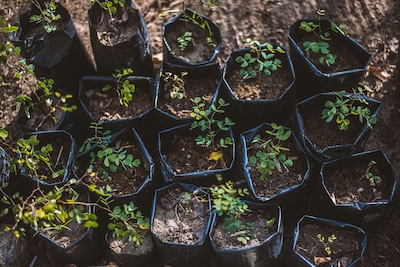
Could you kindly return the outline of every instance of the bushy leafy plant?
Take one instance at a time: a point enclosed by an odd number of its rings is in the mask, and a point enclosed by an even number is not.
[[[226,183],[211,187],[210,190],[213,206],[212,204],[213,212],[220,216],[224,216],[224,229],[236,238],[240,243],[246,244],[251,239],[252,235],[252,231],[254,228],[254,224],[245,223],[240,220],[241,216],[251,211],[248,207],[248,205],[240,198],[248,194],[247,188],[242,189],[240,188],[238,189],[234,188],[232,181],[227,181]]]
[[[129,204],[123,204],[121,208],[121,206],[116,206],[111,210],[109,210],[109,216],[108,229],[111,230],[113,237],[120,240],[125,237],[128,237],[128,241],[134,243],[137,247],[143,243],[145,236],[149,229],[150,225],[149,218],[145,218],[142,213],[134,203],[130,202]]]
[[[56,12],[57,10],[57,5],[55,1],[44,2],[45,7],[43,9],[37,0],[35,0],[31,2],[39,9],[40,13],[40,14],[36,15],[32,15],[29,19],[30,19],[30,22],[36,23],[42,25],[42,26],[47,33],[49,33],[53,32],[57,30],[57,27],[56,22],[61,19],[61,15]]]
[[[170,97],[174,99],[183,99],[185,96],[185,88],[184,77],[189,73],[185,71],[182,71],[179,76],[176,74],[169,72],[165,72],[161,74],[166,85],[169,83],[171,83],[172,90],[170,92]]]
[[[223,154],[220,150],[222,148],[226,148],[231,145],[233,145],[233,141],[229,134],[230,127],[234,125],[234,122],[228,117],[218,118],[218,115],[224,114],[225,112],[224,108],[230,105],[230,104],[220,97],[217,104],[213,104],[207,109],[204,99],[200,97],[197,97],[191,100],[195,105],[191,114],[195,121],[192,122],[190,129],[191,130],[198,128],[205,134],[198,135],[195,140],[197,145],[208,148],[210,152],[209,160],[217,161],[222,158]],[[219,139],[216,138],[220,135]]]
[[[88,212],[89,203],[80,201],[80,195],[72,186],[77,181],[71,180],[63,185],[55,188],[47,192],[43,191],[40,187],[35,188],[29,196],[24,197],[18,192],[10,196],[1,191],[2,195],[1,201],[9,206],[2,210],[2,215],[8,214],[11,211],[14,215],[14,219],[15,223],[11,226],[6,226],[4,231],[12,231],[18,237],[26,232],[23,225],[28,225],[37,232],[53,229],[58,230],[67,229],[70,222],[75,221],[83,225],[88,228],[94,228],[98,227],[97,216],[93,213]]]
[[[81,152],[90,150],[93,145],[97,145],[97,152],[90,152],[90,164],[87,170],[87,173],[92,176],[96,175],[94,168],[95,164],[97,164],[97,173],[107,180],[109,177],[109,172],[117,172],[119,166],[123,167],[126,170],[130,168],[134,168],[139,167],[141,163],[140,159],[135,159],[133,155],[128,153],[127,148],[123,146],[118,148],[114,146],[110,146],[111,134],[111,130],[106,130],[101,126],[102,123],[92,123],[90,127],[94,130],[94,136],[86,138],[79,150]]]
[[[358,117],[359,123],[364,123],[370,127],[371,129],[377,120],[377,117],[371,113],[371,111],[368,106],[368,101],[366,101],[364,97],[366,92],[371,92],[372,90],[368,86],[353,88],[353,94],[349,94],[344,90],[335,93],[336,98],[334,102],[329,100],[325,102],[324,107],[325,107],[322,111],[322,118],[328,123],[334,121],[337,123],[340,130],[348,130],[349,126],[351,122],[349,118],[351,116]]]
[[[134,71],[130,68],[125,68],[121,69],[116,69],[114,73],[113,72],[113,76],[116,80],[116,86],[108,85],[104,86],[102,89],[103,91],[107,91],[111,89],[115,90],[118,96],[120,104],[126,107],[128,107],[130,103],[133,99],[133,94],[135,91],[135,84],[129,83],[131,82],[127,79],[123,80],[123,77],[130,76],[133,72]]]
[[[275,47],[271,44],[267,43],[262,44],[258,41],[250,38],[246,38],[245,41],[249,46],[251,48],[250,52],[246,53],[242,56],[236,56],[235,61],[241,65],[240,74],[243,80],[252,78],[256,78],[258,74],[263,73],[269,76],[280,67],[282,63],[280,59],[274,58],[276,52],[281,53],[286,53],[280,46]]]
[[[32,135],[28,138],[19,138],[16,143],[17,148],[10,147],[5,141],[8,136],[8,131],[5,129],[0,129],[0,136],[1,138],[0,143],[8,147],[15,156],[10,158],[10,165],[9,167],[16,175],[20,169],[24,169],[30,176],[43,180],[53,179],[64,175],[65,171],[65,167],[61,161],[57,158],[52,157],[53,147],[50,143],[41,145],[39,140],[35,134]],[[50,172],[52,177],[49,177],[44,173]]]
[[[282,126],[275,123],[271,123],[271,130],[265,130],[267,137],[266,139],[262,139],[260,133],[254,136],[251,142],[253,146],[250,148],[256,149],[257,151],[255,156],[249,157],[249,162],[252,167],[257,167],[257,169],[260,174],[260,179],[265,180],[267,175],[271,175],[275,169],[282,173],[284,169],[288,172],[290,167],[293,166],[293,161],[284,154],[291,149],[283,146],[283,142],[289,139],[291,135],[291,131],[286,129]]]

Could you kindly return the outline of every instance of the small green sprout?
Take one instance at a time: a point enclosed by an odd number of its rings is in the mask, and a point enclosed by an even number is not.
[[[288,172],[290,167],[293,166],[293,161],[283,153],[289,151],[289,148],[284,147],[281,142],[288,140],[291,135],[291,130],[285,130],[284,127],[275,123],[271,123],[272,130],[266,130],[265,132],[268,137],[264,141],[259,134],[254,136],[252,140],[252,144],[255,144],[251,148],[257,149],[256,155],[249,158],[249,162],[252,167],[257,166],[257,171],[261,174],[260,179],[265,180],[267,175],[272,175],[273,170],[277,169],[280,173],[284,169]]]
[[[370,128],[376,123],[377,119],[375,115],[371,115],[371,110],[367,107],[368,103],[365,99],[359,97],[365,96],[365,92],[369,92],[373,91],[367,86],[362,87],[357,87],[357,89],[353,89],[353,93],[354,94],[350,95],[344,90],[337,92],[335,92],[336,98],[334,102],[329,100],[324,103],[325,108],[322,111],[322,118],[328,123],[334,121],[337,123],[340,130],[348,130],[350,123],[349,116],[357,116],[361,124],[365,122]]]
[[[330,245],[331,244],[338,238],[333,234],[327,238],[326,238],[320,234],[317,234],[318,241],[324,246],[324,249],[328,256],[329,256],[333,253],[332,252]]]
[[[181,51],[184,51],[192,41],[192,32],[188,31],[187,30],[184,34],[178,37],[177,38],[177,42],[178,40],[179,47]]]
[[[381,177],[377,175],[375,175],[371,172],[371,168],[377,163],[373,160],[371,160],[368,164],[367,169],[364,175],[365,178],[368,179],[369,182],[371,186],[375,186],[380,183],[381,183]]]
[[[170,92],[170,97],[174,99],[183,99],[185,96],[185,90],[184,77],[189,73],[185,71],[182,71],[179,76],[170,72],[166,72],[161,74],[165,83],[171,83],[172,87],[172,89]]]
[[[252,78],[256,78],[258,74],[263,73],[269,76],[280,67],[282,63],[280,59],[274,57],[276,52],[281,53],[286,53],[280,46],[275,47],[271,44],[267,43],[262,44],[258,41],[247,37],[245,41],[251,49],[249,53],[246,53],[242,56],[235,57],[235,61],[241,65],[240,74],[243,80]]]
[[[128,107],[130,103],[133,99],[133,94],[135,91],[135,84],[130,83],[129,79],[124,80],[121,78],[131,75],[134,71],[130,68],[124,68],[122,69],[116,69],[114,73],[113,72],[113,76],[116,80],[116,86],[107,85],[102,88],[103,91],[107,91],[113,88],[115,89],[118,95],[120,104],[126,107]]]

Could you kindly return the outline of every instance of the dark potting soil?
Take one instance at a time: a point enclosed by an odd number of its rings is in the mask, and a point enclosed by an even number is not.
[[[154,105],[152,97],[149,91],[142,87],[136,86],[133,94],[133,98],[128,107],[121,105],[117,92],[112,88],[107,92],[103,92],[101,88],[87,91],[86,94],[87,99],[89,99],[88,104],[88,108],[92,114],[96,121],[107,120],[119,120],[133,118],[138,116],[151,109]]]
[[[368,202],[385,200],[389,200],[391,192],[391,188],[388,184],[387,178],[383,172],[374,164],[369,171],[374,175],[379,175],[382,181],[374,186],[371,186],[368,180],[365,176],[368,166],[368,162],[364,163],[357,162],[349,166],[345,167],[345,168],[325,170],[324,173],[325,184],[332,199],[337,204],[347,204],[355,202]]]
[[[203,195],[194,194],[186,191],[179,187],[168,189],[159,196],[155,213],[152,231],[159,236],[159,238],[165,242],[169,242],[187,244],[195,244],[203,242],[205,241],[203,240],[207,226],[210,214],[207,198]]]
[[[165,37],[169,45],[171,50],[176,57],[179,57],[193,64],[209,61],[214,53],[215,47],[211,45],[207,42],[207,38],[209,37],[209,33],[207,27],[204,29],[199,26],[192,23],[193,22],[188,22],[177,20],[174,24],[166,33]],[[181,36],[186,32],[192,32],[192,42],[182,51],[179,46],[177,38]],[[215,38],[211,37],[215,46],[216,44]]]
[[[160,89],[159,96],[159,100],[157,104],[157,107],[179,118],[190,118],[190,113],[192,112],[195,105],[191,100],[197,97],[201,97],[206,100],[206,104],[211,103],[212,98],[216,91],[218,83],[218,79],[190,78],[184,77],[185,91],[185,96],[181,99],[171,98],[170,93],[173,85],[171,80],[165,84],[166,83],[161,82],[162,87]]]
[[[176,174],[180,174],[191,173],[209,170],[214,169],[224,169],[230,166],[232,159],[232,155],[228,153],[229,149],[222,149],[223,156],[220,160],[216,161],[208,159],[211,153],[209,149],[196,145],[194,136],[174,136],[170,144],[163,145],[163,153],[166,157],[166,161]]]
[[[149,167],[143,159],[143,155],[141,151],[136,144],[133,144],[126,141],[119,141],[115,146],[118,150],[121,146],[127,149],[127,155],[132,154],[134,159],[140,159],[141,163],[138,167],[129,168],[126,170],[121,166],[118,167],[117,172],[108,171],[109,177],[106,179],[98,174],[98,168],[104,168],[103,163],[94,162],[93,171],[97,175],[93,176],[87,175],[84,178],[84,182],[88,184],[94,184],[101,188],[105,189],[108,184],[114,190],[115,190],[114,194],[118,195],[122,195],[129,194],[137,192],[144,182],[149,174]]]
[[[217,248],[222,249],[230,249],[250,247],[258,246],[267,239],[270,235],[274,234],[277,230],[277,222],[274,223],[272,227],[267,227],[266,222],[274,218],[267,211],[261,210],[255,210],[240,216],[240,220],[246,225],[250,224],[253,225],[253,229],[248,231],[250,232],[246,235],[251,238],[245,245],[236,239],[240,236],[240,233],[235,233],[231,234],[226,230],[223,218],[219,220],[213,232],[213,239]]]
[[[309,262],[314,264],[319,267],[333,267],[346,266],[351,262],[356,259],[359,252],[360,241],[350,231],[333,226],[309,224],[307,224],[300,227],[298,239],[296,245],[295,250],[306,258]],[[323,243],[319,241],[318,237],[319,233],[324,239],[325,245],[330,248],[331,256],[325,251],[325,247]],[[337,239],[332,242],[328,242],[328,238],[332,235],[335,235]]]
[[[250,173],[252,180],[253,186],[255,193],[258,197],[272,197],[284,189],[285,189],[297,184],[300,184],[304,176],[306,169],[305,162],[302,160],[300,160],[300,154],[297,149],[292,137],[288,139],[288,140],[282,143],[282,146],[288,148],[290,151],[283,152],[287,157],[288,159],[292,159],[293,163],[293,166],[289,168],[289,171],[286,171],[283,167],[282,171],[274,170],[272,175],[267,175],[264,181],[260,179],[261,174],[258,172],[259,164],[257,166],[250,168]],[[255,147],[250,147],[248,150],[248,158],[255,156],[259,149],[255,149]],[[260,138],[263,138],[262,134]]]
[[[235,68],[232,72],[233,72],[228,78],[227,76],[227,81],[231,88],[234,94],[238,99],[245,100],[253,100],[262,99],[275,100],[279,98],[290,83],[289,76],[287,68],[283,65],[275,71],[269,76],[263,73],[258,74],[256,78],[252,78],[243,80],[239,73],[240,69],[239,67]]]

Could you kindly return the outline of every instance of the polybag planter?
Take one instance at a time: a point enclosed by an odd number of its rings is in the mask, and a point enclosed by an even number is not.
[[[366,230],[370,230],[377,227],[381,223],[385,221],[391,214],[396,207],[398,200],[398,192],[396,177],[392,166],[389,160],[382,150],[375,150],[373,151],[361,152],[350,156],[323,163],[319,172],[319,182],[313,191],[310,197],[310,212],[315,215],[331,219],[343,221],[359,226]],[[371,201],[363,202],[359,201],[346,204],[335,203],[332,198],[332,192],[329,191],[326,185],[326,178],[324,174],[328,171],[340,170],[346,168],[352,169],[358,163],[368,164],[371,160],[375,162],[381,174],[385,176],[382,186],[386,187],[390,193],[389,197]],[[364,177],[354,177],[354,179],[367,179]],[[341,178],[335,176],[335,180]]]
[[[252,48],[246,48],[234,51],[228,56],[223,72],[223,80],[225,81],[220,83],[219,93],[225,97],[233,106],[229,108],[232,112],[232,119],[240,123],[234,126],[236,132],[240,133],[256,126],[264,122],[275,122],[281,124],[286,124],[290,119],[294,110],[295,100],[295,74],[291,58],[287,49],[283,47],[281,47],[285,53],[274,52],[274,59],[280,59],[282,63],[281,66],[287,73],[286,87],[282,88],[275,88],[281,92],[278,98],[258,99],[253,99],[249,100],[245,99],[240,99],[235,93],[235,89],[230,84],[230,80],[234,73],[240,71],[240,64],[235,61],[238,56],[242,56],[246,53],[250,52]],[[258,80],[258,75],[267,75],[262,72],[257,75],[257,77],[242,81],[242,83],[252,80]],[[271,76],[280,74],[272,72]]]
[[[194,143],[197,136],[202,133],[198,129],[190,130],[191,123],[180,125],[159,132],[158,139],[158,150],[161,168],[161,172],[166,183],[179,182],[194,184],[198,186],[209,186],[215,183],[216,179],[215,174],[221,174],[223,178],[233,167],[235,159],[235,143],[232,131],[232,129],[229,130],[229,135],[232,139],[233,144],[229,146],[229,149],[226,149],[230,160],[226,162],[226,167],[207,170],[207,169],[188,172],[186,173],[178,173],[177,170],[172,167],[168,159],[168,155],[172,153],[170,148],[172,140],[175,138],[186,137],[191,137]],[[180,152],[180,154],[185,155],[191,151],[186,152]],[[207,158],[209,153],[205,153],[203,156]],[[192,158],[191,161],[198,161]]]
[[[190,116],[190,112],[195,104],[191,102],[191,108],[187,111],[189,116],[178,116],[171,111],[161,108],[170,102],[172,102],[169,92],[166,87],[166,84],[161,74],[169,72],[176,75],[181,76],[181,72],[187,72],[187,75],[183,77],[186,82],[186,87],[189,82],[194,83],[195,81],[206,82],[210,85],[207,89],[207,95],[211,95],[210,103],[215,103],[218,93],[218,85],[222,76],[222,71],[220,68],[219,63],[211,63],[198,66],[185,66],[174,64],[164,63],[161,67],[156,82],[156,96],[155,105],[158,112],[158,129],[162,130],[186,123],[191,122],[195,119]],[[175,100],[176,101],[190,101],[190,98],[201,97],[204,95],[196,95],[190,94],[190,88],[186,88],[185,89],[185,99]],[[215,86],[210,86],[215,82]]]
[[[86,228],[84,234],[78,239],[71,242],[68,246],[64,246],[57,242],[41,231],[35,236],[39,242],[43,242],[48,252],[55,257],[57,263],[62,264],[72,263],[81,265],[94,264],[98,259],[98,255],[104,254],[106,250],[106,244],[104,239],[105,231],[104,226],[100,225],[96,228]],[[89,192],[83,186],[78,186],[73,188],[86,198],[85,203],[91,203],[91,198]],[[91,206],[87,205],[88,213],[95,213],[95,209]],[[46,186],[45,190],[52,190],[50,186]]]
[[[308,260],[300,253],[296,251],[298,238],[299,238],[299,233],[304,225],[313,224],[332,227],[333,228],[346,230],[352,233],[354,237],[354,241],[358,242],[358,254],[356,258],[351,260],[352,261],[345,266],[351,267],[360,266],[361,259],[364,254],[367,244],[367,234],[360,228],[356,226],[339,221],[307,215],[305,215],[298,221],[294,230],[293,239],[290,254],[286,256],[285,262],[290,266],[307,267],[315,267],[316,265]]]
[[[296,136],[306,152],[319,162],[324,162],[346,156],[361,151],[365,145],[372,129],[365,123],[362,127],[359,132],[355,134],[351,142],[338,144],[334,144],[324,147],[318,148],[314,141],[308,137],[305,131],[305,126],[304,117],[307,112],[316,112],[317,114],[321,114],[325,101],[329,100],[334,101],[335,99],[335,94],[331,92],[327,93],[323,93],[312,96],[296,104],[294,118],[292,123]],[[381,102],[368,97],[358,96],[353,96],[350,93],[346,96],[363,99],[369,103],[368,107],[371,109],[370,115],[378,116],[382,104]],[[346,132],[335,129],[336,133],[324,131],[324,135],[334,136],[346,134]],[[326,123],[324,120],[320,119],[321,127],[324,127]],[[330,124],[336,124],[334,120]],[[351,123],[348,127],[352,127]]]
[[[105,20],[109,19],[107,10],[102,9],[97,2],[88,10],[90,36],[91,44],[97,69],[97,74],[102,75],[110,75],[115,72],[115,69],[132,68],[135,76],[140,76],[155,77],[152,58],[151,43],[149,34],[145,20],[133,1],[127,0],[123,9],[127,11],[127,21],[117,25],[117,29],[127,31],[127,40],[120,40],[107,44],[100,41],[98,33],[102,32],[114,35],[118,33],[107,24],[103,24]]]
[[[154,83],[152,78],[139,76],[129,76],[122,78],[122,81],[128,80],[131,84],[135,84],[136,87],[141,87],[140,93],[137,88],[133,94],[133,100],[126,109],[128,109],[135,104],[135,94],[143,93],[148,99],[151,106],[147,109],[133,116],[119,119],[110,119],[102,120],[104,126],[114,130],[118,130],[122,128],[135,126],[135,122],[137,122],[147,114],[154,108],[155,94]],[[103,86],[109,85],[113,87],[117,85],[116,79],[112,76],[85,76],[81,78],[79,89],[79,100],[82,107],[84,119],[88,124],[101,121],[93,114],[101,107],[90,108],[89,102],[91,99],[86,93],[90,90],[94,90],[94,92],[101,92]],[[111,114],[115,115],[115,110],[108,110],[104,106],[103,110],[107,111]],[[118,99],[114,99],[114,101],[118,101]]]
[[[258,177],[252,177],[251,172],[252,167],[249,162],[249,157],[248,150],[255,135],[264,133],[266,129],[271,130],[271,127],[269,123],[264,123],[256,127],[241,134],[237,150],[238,150],[239,169],[237,170],[244,179],[249,189],[249,196],[252,201],[271,204],[271,203],[278,204],[282,207],[283,216],[285,220],[291,220],[300,216],[306,211],[309,194],[311,187],[315,180],[312,174],[312,169],[313,165],[308,155],[304,151],[291,128],[285,127],[285,130],[290,130],[292,133],[290,139],[296,146],[295,154],[300,156],[295,160],[304,167],[304,173],[302,173],[302,179],[298,183],[283,189],[271,197],[259,195],[255,190],[254,179],[261,179]],[[269,175],[267,175],[265,183],[268,183],[268,179],[277,179]],[[290,151],[286,151],[284,155],[291,156]],[[284,143],[281,145],[285,146]]]
[[[142,184],[137,185],[138,189],[134,191],[125,194],[121,194],[117,192],[113,193],[112,197],[115,202],[125,201],[127,199],[131,199],[134,203],[143,208],[142,212],[145,214],[149,214],[153,193],[155,186],[154,174],[155,170],[154,162],[141,138],[135,129],[131,127],[127,127],[117,132],[112,133],[112,137],[110,141],[111,148],[117,142],[121,140],[129,141],[130,144],[135,144],[142,154],[141,163],[148,171],[148,175],[145,179]],[[77,155],[75,162],[75,173],[77,180],[84,175],[90,163],[90,153],[92,152],[97,153],[98,149],[98,145],[94,145],[87,151],[85,151]],[[130,178],[135,179],[135,176]]]
[[[221,49],[222,39],[221,32],[218,26],[209,18],[197,12],[190,9],[186,9],[186,10],[171,19],[164,24],[163,23],[162,30],[163,48],[164,62],[166,62],[180,65],[184,65],[188,66],[208,64],[215,61]],[[167,36],[168,32],[172,30],[177,27],[180,28],[185,26],[179,25],[180,21],[185,14],[191,17],[195,14],[200,16],[203,21],[207,22],[213,38],[215,39],[215,46],[213,52],[207,60],[196,62],[191,62],[186,59],[176,55],[177,52],[171,48],[171,42],[178,42],[175,40],[168,40]],[[199,53],[202,51],[198,51],[195,53]]]
[[[322,29],[330,29],[332,21],[325,19],[302,19],[297,21],[290,26],[288,34],[289,42],[289,46],[296,74],[296,96],[299,101],[316,94],[341,89],[351,88],[357,85],[364,74],[372,58],[371,54],[357,42],[349,36],[345,34],[336,26],[337,32],[329,30],[331,40],[327,41],[331,46],[346,46],[349,50],[358,60],[358,62],[350,62],[356,66],[350,69],[345,69],[331,73],[323,72],[311,62],[303,48],[303,43],[299,41],[305,36],[314,34],[308,33],[299,28],[302,21],[313,22],[320,25]]]
[[[253,212],[260,210],[268,211],[271,215],[271,217],[276,217],[277,231],[261,242],[261,244],[257,246],[248,246],[228,249],[218,248],[213,237],[213,233],[217,223],[222,223],[223,218],[214,213],[210,232],[210,242],[217,257],[222,266],[231,267],[244,267],[249,266],[253,267],[274,266],[279,266],[281,259],[281,255],[283,248],[283,226],[281,210],[280,206],[276,204],[257,203],[249,201],[245,201]]]
[[[154,195],[151,219],[151,232],[156,248],[164,263],[175,267],[198,266],[203,266],[208,263],[212,255],[212,249],[208,235],[210,230],[212,217],[211,212],[211,202],[210,195],[202,189],[194,185],[178,182],[174,182],[156,190]],[[207,199],[208,210],[206,227],[204,228],[204,232],[199,235],[199,242],[192,244],[179,243],[162,240],[158,234],[154,232],[154,223],[157,212],[157,206],[160,205],[159,200],[162,194],[176,187],[180,188],[187,192],[194,193],[197,195],[204,195]]]
[[[21,55],[26,58],[28,63],[32,63],[35,67],[35,75],[38,77],[52,78],[56,83],[66,91],[76,95],[78,91],[78,85],[80,77],[86,75],[93,75],[95,72],[87,51],[78,35],[72,19],[67,10],[58,2],[56,12],[61,15],[61,22],[64,26],[60,29],[58,25],[56,31],[48,33],[43,30],[40,34],[34,34],[28,35],[31,31],[43,26],[29,21],[31,16],[40,14],[38,8],[32,3],[26,12],[20,15],[18,24],[19,30],[10,34],[10,40],[17,46],[21,47]],[[43,7],[46,0],[39,0],[40,5]]]

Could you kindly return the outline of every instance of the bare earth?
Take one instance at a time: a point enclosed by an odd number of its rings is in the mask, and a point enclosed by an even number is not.
[[[400,108],[400,88],[396,88],[394,78],[395,62],[400,36],[400,1],[394,0],[283,0],[221,0],[219,7],[216,11],[203,11],[221,28],[223,39],[223,46],[218,60],[222,65],[230,52],[243,47],[243,38],[250,37],[265,42],[278,43],[288,48],[287,33],[290,25],[298,19],[305,18],[316,18],[316,9],[326,9],[326,17],[338,24],[345,24],[349,34],[373,54],[371,65],[374,69],[367,72],[361,83],[375,90],[373,97],[383,102],[383,106],[378,119],[378,124],[375,126],[366,149],[382,149],[388,156],[397,171],[400,167],[400,134],[399,130]],[[392,218],[369,236],[366,254],[362,261],[361,266],[366,267],[378,266],[387,267],[400,266],[400,209],[398,208]],[[162,20],[158,16],[160,12],[170,9],[183,9],[183,0],[166,1],[162,0],[139,0],[134,2],[144,16],[149,30],[156,64],[160,63],[162,50],[161,33],[161,26],[168,19],[172,17],[171,13]],[[0,90],[0,127],[5,127],[12,132],[16,131],[14,123],[16,112],[11,109],[14,97],[26,88],[20,82],[15,82],[6,87],[2,86]],[[68,9],[73,18],[76,27],[87,49],[91,54],[87,18],[87,12],[90,0],[62,0],[59,2]],[[17,0],[13,1],[2,1],[0,8],[0,15],[12,25],[16,22],[19,14],[23,13],[30,1],[26,0]],[[7,36],[1,35],[0,41],[4,41]],[[6,77],[10,74],[2,73]],[[196,5],[191,7],[196,10]]]

